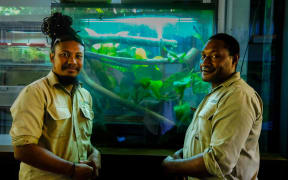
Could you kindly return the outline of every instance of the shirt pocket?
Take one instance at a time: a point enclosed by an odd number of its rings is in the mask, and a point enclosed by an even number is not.
[[[71,114],[69,108],[65,107],[52,107],[47,109],[47,114],[46,121],[44,124],[44,130],[46,130],[47,134],[47,136],[54,138],[62,138],[66,137],[70,135],[72,129]]]
[[[212,120],[214,116],[214,114],[216,110],[216,103],[214,103],[210,101],[208,101],[203,107],[198,116],[199,118],[198,124],[199,138],[202,143],[204,143],[205,147],[203,147],[204,149],[210,144],[212,133]]]
[[[90,137],[92,133],[92,128],[94,116],[94,113],[91,107],[87,104],[82,104],[80,107],[80,122],[79,120],[80,124],[79,124],[83,135],[86,137]]]

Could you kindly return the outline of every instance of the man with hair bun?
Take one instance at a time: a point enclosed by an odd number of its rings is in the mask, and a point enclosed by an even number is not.
[[[19,180],[38,180],[93,179],[98,176],[101,165],[101,161],[100,152],[91,145],[90,138],[92,131],[92,127],[94,114],[92,110],[92,98],[89,92],[81,87],[81,83],[78,82],[77,77],[84,63],[84,43],[71,26],[72,22],[71,17],[63,15],[60,13],[54,13],[50,17],[44,18],[42,26],[42,32],[51,38],[51,46],[50,59],[53,66],[48,75],[30,84],[23,89],[11,107],[11,112],[13,119],[12,126],[10,132],[14,149],[14,157],[21,161],[19,175]]]
[[[206,96],[197,108],[191,123],[186,132],[183,149],[178,150],[174,155],[166,157],[163,162],[163,167],[167,172],[176,176],[184,177],[188,177],[189,180],[196,179],[214,180],[225,179],[256,180],[258,174],[260,158],[258,140],[261,132],[263,107],[262,100],[255,90],[251,87],[240,77],[240,73],[236,71],[239,58],[239,44],[236,39],[227,34],[220,33],[211,37],[206,44],[202,54],[200,66],[203,80],[212,84],[212,90]]]

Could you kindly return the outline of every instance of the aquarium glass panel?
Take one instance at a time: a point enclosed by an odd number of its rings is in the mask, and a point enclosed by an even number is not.
[[[72,16],[74,21],[73,26],[85,41],[85,65],[81,78],[83,84],[92,94],[95,117],[92,138],[92,143],[104,146],[118,146],[128,147],[132,146],[143,147],[181,147],[186,129],[191,121],[194,111],[204,96],[210,89],[210,85],[202,81],[199,71],[200,52],[208,38],[215,33],[215,13],[213,9],[208,10],[172,8],[131,8],[115,7],[111,8],[75,7],[60,7],[52,9]]]
[[[282,14],[284,11],[280,1],[260,0],[251,1],[250,26],[250,32],[251,36],[248,48],[248,67],[247,82],[255,88],[262,98],[263,102],[263,117],[262,130],[260,138],[260,152],[279,153],[281,150],[280,140],[284,137],[279,133],[281,128],[285,127],[285,123],[280,121],[281,108],[280,105],[283,100],[281,97],[281,86],[285,87],[281,83],[281,79],[286,77],[281,76],[281,68],[286,63],[282,62],[282,51],[286,51],[282,47],[283,40],[282,31],[282,23],[278,23],[283,21]],[[287,156],[287,151],[285,155]]]

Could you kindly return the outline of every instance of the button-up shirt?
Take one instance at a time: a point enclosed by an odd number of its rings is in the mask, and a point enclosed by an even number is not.
[[[59,157],[72,162],[78,162],[81,160],[87,160],[88,153],[92,152],[92,146],[90,142],[90,137],[92,133],[92,124],[94,115],[92,109],[92,99],[90,93],[78,84],[73,86],[71,92],[67,91],[59,82],[57,76],[51,71],[47,76],[32,83],[23,89],[11,107],[11,112],[13,119],[12,128],[11,126],[10,134],[12,138],[12,144],[15,146],[19,146],[27,144],[36,144],[50,151]],[[67,179],[68,177],[35,168],[25,163],[21,162],[19,175],[19,179],[54,179]]]
[[[257,175],[259,168],[259,160],[260,162],[258,141],[261,131],[263,106],[262,101],[258,94],[244,80],[240,78],[240,73],[238,72],[233,74],[230,78],[212,90],[203,100],[195,112],[193,119],[187,130],[184,143],[183,152],[183,157],[188,158],[203,152],[204,161],[207,171],[214,177],[206,178],[203,178],[211,180],[218,179],[239,179],[244,180],[257,179]],[[189,177],[189,179],[197,179],[195,178]]]

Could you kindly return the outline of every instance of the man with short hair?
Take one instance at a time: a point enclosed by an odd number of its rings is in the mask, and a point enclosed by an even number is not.
[[[240,73],[236,71],[237,64],[239,59],[239,44],[236,39],[227,34],[221,33],[213,36],[209,39],[202,53],[202,61],[200,65],[203,80],[211,83],[212,89],[210,93],[206,96],[198,107],[194,115],[193,119],[186,132],[183,149],[178,150],[173,156],[169,156],[163,161],[162,165],[166,171],[175,175],[184,176],[189,176],[189,179],[207,179],[211,180],[218,179],[241,179],[246,180],[257,179],[260,159],[258,140],[261,132],[263,108],[262,101],[259,95],[240,77]]]

